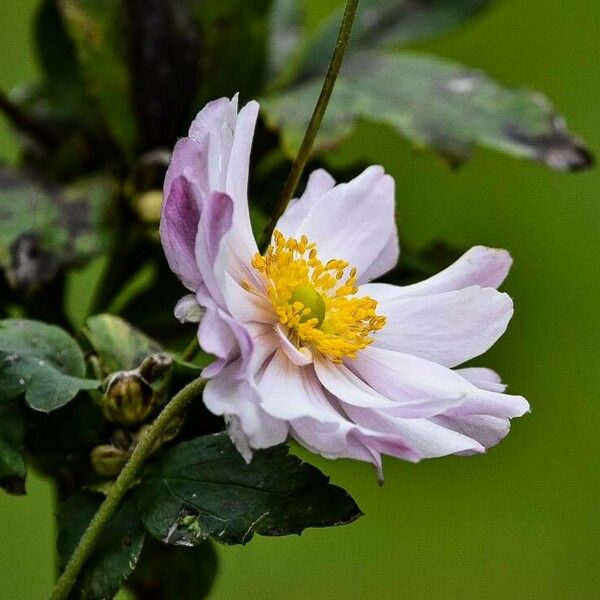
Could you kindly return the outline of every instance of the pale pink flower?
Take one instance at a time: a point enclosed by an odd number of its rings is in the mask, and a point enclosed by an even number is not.
[[[237,98],[212,101],[196,116],[187,137],[177,142],[166,178],[161,237],[169,265],[191,292],[175,308],[179,319],[200,321],[198,335],[202,348],[217,358],[202,374],[209,379],[203,398],[210,411],[225,417],[231,437],[248,461],[253,450],[281,443],[290,436],[309,449],[329,458],[348,457],[373,463],[381,474],[381,453],[412,461],[452,454],[477,454],[499,442],[509,431],[509,420],[530,410],[524,397],[505,394],[497,373],[485,368],[452,369],[488,350],[504,332],[514,310],[509,296],[496,290],[508,272],[512,260],[506,251],[477,246],[469,250],[453,265],[426,281],[403,287],[369,282],[395,267],[399,251],[394,212],[394,180],[379,166],[370,167],[349,183],[337,184],[324,169],[312,172],[302,197],[293,201],[279,221],[269,250],[261,257],[251,230],[247,194],[250,149],[259,106],[254,101],[237,111]]]

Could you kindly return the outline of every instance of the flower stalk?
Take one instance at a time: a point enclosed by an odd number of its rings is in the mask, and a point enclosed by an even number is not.
[[[104,501],[92,519],[82,536],[77,547],[71,556],[64,571],[57,581],[50,596],[50,600],[62,600],[66,599],[87,559],[89,558],[98,539],[122,499],[135,481],[140,469],[155,447],[156,443],[171,424],[202,391],[207,381],[199,378],[187,385],[172,398],[149,428],[133,452],[110,489]]]
[[[329,102],[348,44],[358,5],[359,0],[348,0],[344,11],[336,44],[328,70],[325,77],[321,91],[299,150],[270,219],[262,232],[259,242],[259,247],[263,249],[268,245],[277,222],[285,210],[293,195],[310,156],[311,150]]]

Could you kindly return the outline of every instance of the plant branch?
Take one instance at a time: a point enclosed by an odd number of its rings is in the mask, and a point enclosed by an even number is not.
[[[336,45],[321,91],[296,158],[292,166],[274,211],[269,222],[262,232],[258,247],[263,249],[268,245],[277,222],[285,210],[295,191],[303,171],[310,156],[311,150],[331,96],[347,47],[358,5],[359,0],[347,0],[345,10],[343,15]]]
[[[76,581],[78,575],[87,560],[90,556],[97,541],[106,525],[122,499],[135,481],[140,469],[164,431],[200,393],[206,384],[206,380],[199,378],[187,385],[172,398],[150,427],[133,452],[119,475],[111,487],[104,501],[92,519],[82,536],[65,569],[56,583],[49,600],[65,600]]]
[[[192,361],[198,352],[200,348],[197,336],[196,334],[182,353],[182,358],[188,362]]]

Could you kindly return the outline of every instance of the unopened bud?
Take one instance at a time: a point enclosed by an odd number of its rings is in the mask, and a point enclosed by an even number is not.
[[[136,371],[117,372],[108,382],[105,393],[101,401],[102,412],[106,420],[123,425],[133,425],[143,421],[151,414],[153,392],[152,388],[146,380]]]
[[[142,221],[149,224],[158,224],[160,220],[163,197],[163,192],[157,189],[153,189],[142,193],[135,197],[133,202],[134,208],[140,219]]]
[[[129,456],[127,452],[112,445],[105,444],[97,446],[92,450],[90,458],[94,470],[100,475],[104,477],[112,477],[119,474]]]
[[[166,353],[155,353],[147,357],[142,363],[139,368],[139,371],[142,377],[148,382],[152,383],[163,376],[168,371],[172,365],[172,358]]]

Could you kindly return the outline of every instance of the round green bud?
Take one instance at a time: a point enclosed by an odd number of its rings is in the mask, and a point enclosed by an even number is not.
[[[326,307],[323,297],[312,286],[297,286],[292,292],[290,299],[290,305],[296,302],[300,302],[305,308],[310,309],[310,313],[304,315],[300,318],[300,322],[303,323],[311,319],[316,318],[317,320],[317,327],[320,327],[325,317]]]
[[[94,470],[100,475],[104,477],[112,477],[119,474],[127,460],[129,455],[127,452],[112,445],[106,444],[94,447],[91,453],[90,458]]]
[[[127,426],[139,423],[147,419],[153,408],[153,389],[144,378],[135,371],[119,372],[112,376],[107,385],[105,393],[101,400],[101,406],[105,420]]]

